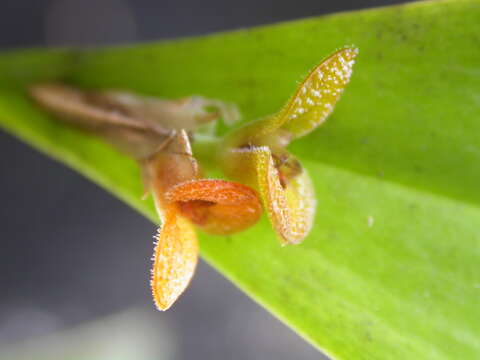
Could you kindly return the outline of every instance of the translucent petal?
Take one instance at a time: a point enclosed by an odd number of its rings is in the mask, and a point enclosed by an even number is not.
[[[221,116],[227,124],[231,124],[239,120],[238,110],[234,105],[217,100],[194,96],[181,99],[169,100],[139,95],[127,92],[115,91],[87,91],[59,83],[35,84],[29,88],[29,92],[33,99],[40,105],[63,120],[101,136],[125,153],[138,159],[143,159],[155,153],[159,145],[174,131],[195,131],[209,123],[214,130],[216,120]]]
[[[105,91],[87,91],[59,83],[47,83],[30,86],[30,95],[41,105],[65,119],[74,121],[78,123],[95,127],[106,125],[113,126],[125,126],[130,128],[147,129],[165,135],[171,130],[195,130],[197,126],[222,117],[228,124],[237,121],[239,116],[238,111],[234,105],[214,99],[209,99],[197,96],[171,100],[139,95],[124,91],[109,90]]]
[[[266,147],[253,147],[233,150],[227,161],[230,165],[226,170],[231,177],[240,178],[251,183],[253,179],[257,184],[263,203],[273,227],[279,236],[282,244],[296,244],[301,242],[308,234],[313,224],[316,203],[312,184],[305,169],[301,169],[299,173],[285,181],[282,181],[282,175],[276,165],[270,149]],[[237,168],[231,164],[238,164]]]
[[[248,186],[230,181],[220,180],[203,179],[201,180],[191,181],[174,186],[166,195],[167,200],[171,202],[175,202],[181,214],[203,229],[204,231],[215,234],[231,234],[245,229],[253,225],[259,220],[262,210],[260,202],[256,192]]]
[[[155,154],[143,162],[144,168],[144,175],[148,190],[151,190],[153,194],[159,213],[166,203],[165,194],[169,189],[178,184],[196,179],[199,171],[197,162],[193,157],[188,136],[185,131],[180,131],[173,134],[173,136],[165,142],[164,146],[159,149]]]
[[[177,215],[176,209],[172,207],[165,211],[163,224],[157,236],[157,241],[154,252],[154,261],[151,279],[151,288],[155,304],[159,310],[167,310],[177,299],[181,295],[188,285],[194,273],[198,258],[198,243],[196,235],[192,225],[185,219]]]
[[[148,123],[144,122],[142,118],[136,118],[129,113],[127,107],[124,105],[103,99],[100,93],[90,92],[86,92],[76,88],[62,84],[51,83],[34,85],[29,88],[30,95],[42,106],[61,117],[61,118],[92,129],[107,126],[114,126],[145,130],[149,128]],[[164,135],[168,135],[168,129],[160,127],[158,130]]]

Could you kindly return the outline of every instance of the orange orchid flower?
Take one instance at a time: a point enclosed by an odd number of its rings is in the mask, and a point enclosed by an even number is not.
[[[115,91],[87,92],[61,84],[41,84],[30,87],[30,94],[40,105],[63,119],[105,138],[121,150],[139,160],[143,171],[145,184],[153,196],[162,225],[156,237],[151,278],[151,287],[155,304],[159,310],[167,310],[187,287],[194,273],[199,252],[197,239],[193,224],[212,234],[231,234],[252,226],[260,217],[262,209],[257,193],[247,186],[235,182],[200,178],[199,166],[192,153],[188,131],[194,131],[196,127],[219,117],[234,120],[238,115],[235,108],[219,101],[197,97],[175,100],[162,100]],[[217,111],[208,112],[203,109],[213,106]]]
[[[192,222],[207,232],[215,234],[231,234],[252,226],[260,217],[262,209],[256,192],[247,186],[234,182],[222,180],[202,179],[198,178],[198,165],[191,152],[188,134],[183,130],[168,139],[167,144],[145,162],[147,184],[153,195],[158,212],[162,220],[162,226],[157,235],[157,241],[154,253],[154,263],[152,271],[151,286],[154,300],[158,310],[167,310],[186,288],[193,276],[198,257],[198,243]]]
[[[332,54],[315,67],[300,85],[294,95],[278,113],[247,125],[235,131],[225,139],[222,160],[224,170],[229,176],[258,189],[272,225],[279,237],[282,244],[298,244],[307,236],[312,226],[315,210],[315,198],[312,184],[306,171],[295,157],[284,149],[291,141],[303,136],[312,131],[324,122],[333,109],[350,79],[355,58],[359,51],[355,48],[344,48]]]

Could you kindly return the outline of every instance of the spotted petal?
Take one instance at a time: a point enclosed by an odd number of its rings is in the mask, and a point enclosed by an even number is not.
[[[276,164],[274,157],[268,147],[253,147],[232,150],[226,159],[228,165],[224,168],[229,175],[251,184],[256,184],[271,223],[283,244],[296,244],[301,242],[308,234],[313,224],[316,203],[312,184],[306,170],[300,167],[299,172],[284,182],[282,172]]]
[[[282,128],[293,134],[295,138],[302,136],[310,132],[323,123],[333,110],[336,103],[339,99],[350,79],[355,58],[358,53],[358,49],[354,48],[344,48],[331,55],[314,68],[301,84],[294,95],[289,101],[286,106],[278,115],[278,121],[282,124]]]
[[[226,139],[226,146],[235,147],[240,147],[246,144],[276,146],[285,146],[292,140],[307,134],[323,123],[333,110],[350,79],[355,58],[359,52],[357,48],[348,47],[337,51],[324,60],[312,70],[299,86],[294,94],[279,112],[248,124],[230,134]]]

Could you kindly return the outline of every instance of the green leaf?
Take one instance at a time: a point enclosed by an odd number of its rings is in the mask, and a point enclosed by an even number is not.
[[[475,0],[454,0],[412,3],[408,5],[327,16],[260,28],[178,41],[76,52],[69,50],[33,50],[7,53],[0,57],[0,119],[3,127],[35,146],[75,168],[109,190],[155,221],[156,216],[150,202],[141,202],[142,187],[137,165],[95,138],[66,127],[36,108],[23,93],[25,83],[56,78],[93,88],[123,88],[142,93],[170,97],[198,94],[237,103],[246,121],[276,112],[295,89],[295,83],[332,50],[352,43],[361,49],[351,83],[325,126],[293,144],[291,150],[308,169],[314,181],[318,200],[316,223],[310,236],[299,246],[280,247],[266,219],[246,232],[230,237],[201,236],[202,255],[251,296],[332,357],[344,359],[478,359],[480,355],[480,232],[480,122],[478,118],[480,110],[480,3]]]

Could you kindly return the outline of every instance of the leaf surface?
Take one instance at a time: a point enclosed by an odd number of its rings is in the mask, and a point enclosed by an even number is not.
[[[245,121],[275,113],[295,90],[295,84],[326,55],[343,46],[353,44],[360,49],[351,82],[327,123],[290,147],[312,176],[318,203],[315,224],[310,236],[299,246],[280,247],[266,218],[252,228],[236,236],[224,237],[200,235],[201,254],[236,284],[327,354],[337,359],[477,359],[480,355],[480,148],[480,2],[473,0],[451,0],[413,3],[407,5],[340,14],[186,40],[78,52],[70,50],[34,50],[11,52],[0,56],[0,122],[4,128],[98,182],[151,219],[157,221],[152,203],[140,201],[143,190],[137,165],[101,141],[60,124],[34,106],[24,94],[24,85],[37,81],[61,79],[90,88],[120,88],[146,94],[172,98],[198,94],[237,103]]]

